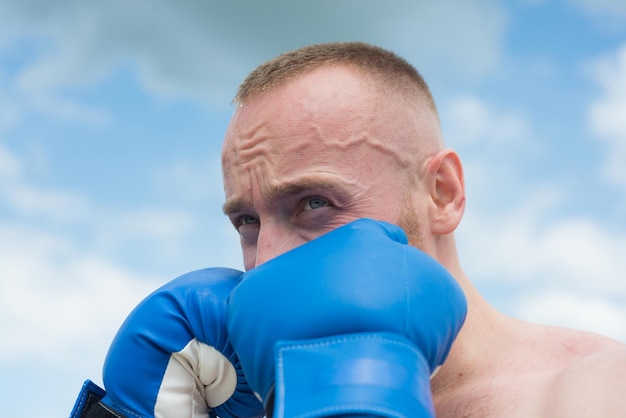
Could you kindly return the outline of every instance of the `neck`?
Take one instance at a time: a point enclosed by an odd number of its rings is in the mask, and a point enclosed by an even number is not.
[[[476,382],[488,376],[496,365],[503,361],[500,356],[507,351],[502,344],[503,340],[513,344],[519,343],[518,336],[512,334],[516,328],[513,324],[516,320],[499,312],[483,298],[462,271],[458,270],[453,273],[461,286],[466,296],[468,304],[468,313],[464,324],[456,339],[444,364],[431,380],[432,393],[434,397],[453,394],[455,389],[471,382]]]
[[[509,337],[504,335],[511,329],[510,322],[515,320],[504,315],[491,306],[480,294],[465,274],[460,265],[456,249],[454,237],[450,234],[445,236],[438,236],[430,248],[434,257],[453,275],[461,287],[467,299],[468,310],[465,322],[454,343],[444,364],[431,380],[433,396],[443,393],[451,393],[455,387],[459,387],[467,382],[479,377],[491,368],[487,363],[493,361],[499,352],[493,352],[493,347],[501,347],[501,342]]]

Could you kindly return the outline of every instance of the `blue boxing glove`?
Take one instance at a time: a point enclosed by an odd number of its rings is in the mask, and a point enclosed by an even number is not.
[[[395,417],[434,417],[434,410],[430,388],[430,376],[444,361],[465,319],[468,306],[461,288],[443,266],[421,251],[408,245],[404,232],[394,225],[362,218],[341,227],[248,271],[230,296],[228,307],[228,328],[233,346],[237,352],[251,388],[263,399],[266,409],[276,417],[317,417],[340,416]]]
[[[113,341],[104,364],[103,377],[106,392],[87,380],[70,417],[216,417],[262,417],[264,413],[262,405],[249,388],[229,339],[226,327],[226,303],[229,293],[239,281],[242,273],[230,268],[198,270],[182,276],[165,285],[144,299],[132,312],[121,327]]]

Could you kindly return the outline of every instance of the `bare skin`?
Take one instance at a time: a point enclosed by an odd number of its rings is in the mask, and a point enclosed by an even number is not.
[[[610,339],[587,333],[527,323],[505,316],[494,309],[480,296],[460,266],[453,234],[463,215],[465,199],[462,167],[458,155],[443,146],[436,115],[423,105],[391,100],[361,74],[352,69],[334,66],[316,69],[275,88],[247,99],[236,111],[227,132],[223,152],[223,165],[226,200],[224,210],[240,233],[245,267],[249,269],[350,221],[366,217],[397,223],[405,228],[412,244],[422,249],[441,262],[455,277],[465,292],[469,305],[468,317],[445,364],[431,381],[437,415],[441,417],[626,417],[626,346]]]

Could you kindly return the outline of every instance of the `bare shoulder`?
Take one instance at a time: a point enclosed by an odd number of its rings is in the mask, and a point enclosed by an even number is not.
[[[554,375],[546,391],[546,399],[542,403],[545,407],[543,415],[547,417],[626,417],[626,345],[611,341],[601,344],[597,351],[580,357]]]
[[[499,343],[490,345],[493,349],[486,355],[472,357],[466,363],[449,374],[445,390],[433,391],[437,415],[441,417],[538,417],[543,418],[626,417],[626,345],[606,337],[576,330],[515,321],[507,321],[506,333],[499,331]]]

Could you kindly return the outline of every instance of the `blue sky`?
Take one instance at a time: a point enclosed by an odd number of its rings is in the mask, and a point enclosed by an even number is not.
[[[466,216],[456,235],[463,267],[488,300],[505,313],[524,319],[600,332],[626,342],[626,3],[620,0],[400,1],[235,2],[201,1],[78,1],[7,0],[0,5],[0,398],[6,417],[67,417],[84,378],[100,381],[101,366],[111,338],[130,309],[153,288],[184,272],[208,266],[242,267],[237,235],[220,211],[223,198],[219,160],[221,140],[232,110],[230,102],[240,81],[253,67],[279,53],[305,44],[338,40],[363,40],[391,49],[414,63],[430,84],[440,111],[442,127],[448,145],[458,151],[464,163],[468,195]]]

